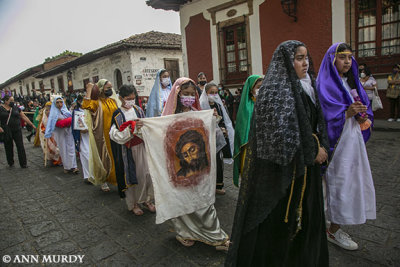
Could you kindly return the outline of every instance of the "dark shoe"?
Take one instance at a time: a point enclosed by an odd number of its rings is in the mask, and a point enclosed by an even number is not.
[[[31,143],[31,135],[27,136],[26,137],[29,143],[30,141]]]
[[[10,164],[9,163],[9,168],[10,168],[14,167],[14,163]]]
[[[84,183],[88,185],[93,185],[88,179],[84,179]]]
[[[28,168],[28,166],[26,165],[22,165],[21,168]]]

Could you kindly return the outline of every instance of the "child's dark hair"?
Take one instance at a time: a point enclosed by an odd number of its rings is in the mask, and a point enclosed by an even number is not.
[[[346,73],[345,72],[344,76],[347,77],[347,82],[352,89],[356,88],[356,85],[355,78],[351,70],[353,69],[351,69]],[[350,52],[354,52],[353,51],[350,45],[346,43],[342,43],[338,46],[337,51],[337,53],[347,51],[345,50],[349,50]]]
[[[165,69],[162,69],[160,72],[160,76],[162,76],[165,72],[169,72]]]
[[[370,70],[367,66],[364,66],[364,70],[362,71],[367,75],[365,76],[370,76],[372,74]]]
[[[137,96],[137,92],[135,87],[133,86],[135,85],[130,84],[126,84],[122,85],[119,89],[119,95],[122,97],[126,97],[132,94],[133,93],[134,93],[136,97]]]
[[[217,87],[218,88],[216,84],[214,83],[207,83],[205,87],[205,91],[208,92],[210,88],[215,87]]]
[[[5,95],[2,100],[4,101],[2,102],[5,102],[9,100],[11,96],[9,95]]]

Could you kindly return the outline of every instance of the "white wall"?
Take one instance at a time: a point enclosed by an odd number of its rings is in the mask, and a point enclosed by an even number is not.
[[[183,67],[182,52],[177,50],[138,49],[139,50],[131,50],[131,76],[132,80],[131,83],[133,83],[137,89],[140,96],[149,96],[151,90],[154,84],[155,77],[158,70],[164,67],[164,59],[175,59],[179,60],[179,70],[180,72],[179,77],[184,76]],[[144,60],[140,58],[147,58]]]
[[[102,57],[91,62],[71,69],[72,73],[72,80],[74,89],[83,89],[83,80],[97,76],[101,79],[106,79],[110,81],[115,89],[117,89],[117,83],[115,75],[115,70],[118,69],[121,71],[123,84],[130,83],[134,84],[137,88],[140,96],[148,96],[154,83],[154,78],[150,74],[151,72],[155,74],[160,68],[164,68],[164,59],[178,59],[180,64],[180,76],[183,76],[183,64],[181,51],[173,50],[147,49],[129,49],[131,50],[122,51],[108,56]],[[59,91],[57,79],[58,76],[62,75],[64,80],[64,87],[66,91],[68,89],[67,82],[67,69],[66,71],[47,77],[43,80],[46,89],[50,87],[50,80],[54,78],[55,92]],[[127,80],[130,75],[130,82]],[[147,58],[144,60],[140,58],[142,58]]]
[[[346,37],[345,16],[345,0],[331,0],[332,8],[332,43],[342,42],[346,42]]]

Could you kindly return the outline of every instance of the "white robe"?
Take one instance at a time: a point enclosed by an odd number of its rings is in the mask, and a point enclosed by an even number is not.
[[[55,128],[53,134],[54,134],[54,138],[56,142],[59,149],[60,154],[62,161],[63,166],[65,170],[69,170],[73,169],[77,167],[74,140],[71,127],[60,128],[56,127]],[[66,117],[60,114],[59,119],[65,119]]]
[[[366,148],[359,124],[353,117],[346,120],[342,134],[334,152],[332,159],[327,169],[325,177],[327,186],[327,219],[336,224],[348,225],[365,223],[367,219],[376,219],[376,212],[375,191],[373,183],[372,175],[368,159]]]
[[[132,210],[136,203],[153,202],[154,198],[154,192],[150,174],[147,162],[146,147],[145,149],[144,142],[140,144],[132,147],[132,154],[136,167],[136,173],[138,184],[130,187],[125,191],[126,199],[128,210]],[[115,142],[119,144],[123,145],[134,137],[129,128],[128,128],[121,132],[117,129],[115,125],[112,125],[110,132],[110,138]],[[137,116],[134,107],[128,110],[121,108],[126,120],[129,121],[137,119]]]
[[[79,154],[82,167],[83,174],[83,178],[86,179],[90,178],[91,176],[89,170],[89,159],[90,155],[89,138],[89,134],[88,132],[84,133],[81,130],[80,133],[80,141]],[[83,112],[85,111],[82,109],[78,109]]]
[[[83,175],[84,179],[87,179],[91,177],[89,170],[89,159],[90,155],[89,140],[89,134],[87,133],[82,133],[81,131],[80,140],[80,159],[82,166],[83,171]]]

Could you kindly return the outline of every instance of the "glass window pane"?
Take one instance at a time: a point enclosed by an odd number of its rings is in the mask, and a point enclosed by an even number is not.
[[[229,73],[236,72],[236,64],[234,63],[228,63],[228,68],[227,68]]]
[[[230,29],[226,31],[226,38],[227,42],[228,40],[233,41],[234,39],[234,31],[231,29]]]
[[[375,43],[365,43],[363,44],[359,44],[358,49],[359,49],[358,56],[360,57],[364,57],[375,56],[376,52],[375,47]]]
[[[371,27],[363,28],[359,29],[359,32],[358,41],[361,42],[375,41],[376,35],[375,26]]]
[[[400,18],[399,10],[400,6],[400,0],[392,0],[388,1],[383,1],[382,6],[382,23],[385,23],[399,20]]]
[[[238,42],[244,42],[246,41],[246,37],[245,28],[243,24],[242,26],[238,27],[237,30],[237,36]]]
[[[234,44],[231,44],[226,46],[226,50],[227,52],[232,51],[236,50],[235,49],[235,48]]]
[[[400,38],[400,31],[399,33],[400,27],[400,23],[390,23],[392,24],[388,24],[382,25],[382,39],[389,39],[396,38]]]
[[[372,11],[368,11],[360,13],[359,16],[358,26],[360,27],[364,26],[375,25],[376,23],[376,11],[374,10],[370,10]]]
[[[240,64],[239,68],[240,72],[243,72],[247,71],[247,61],[241,61]]]
[[[359,0],[358,3],[358,8],[360,11],[373,8],[376,8],[376,0]]]
[[[246,60],[247,58],[247,50],[240,50],[239,53],[239,60]]]
[[[235,52],[230,52],[228,53],[227,54],[227,62],[232,62],[233,60],[233,63],[236,59],[235,54]]]
[[[400,54],[400,40],[398,39],[393,39],[395,40],[383,41],[382,44],[382,50],[381,50],[382,55],[389,55],[396,54]]]

